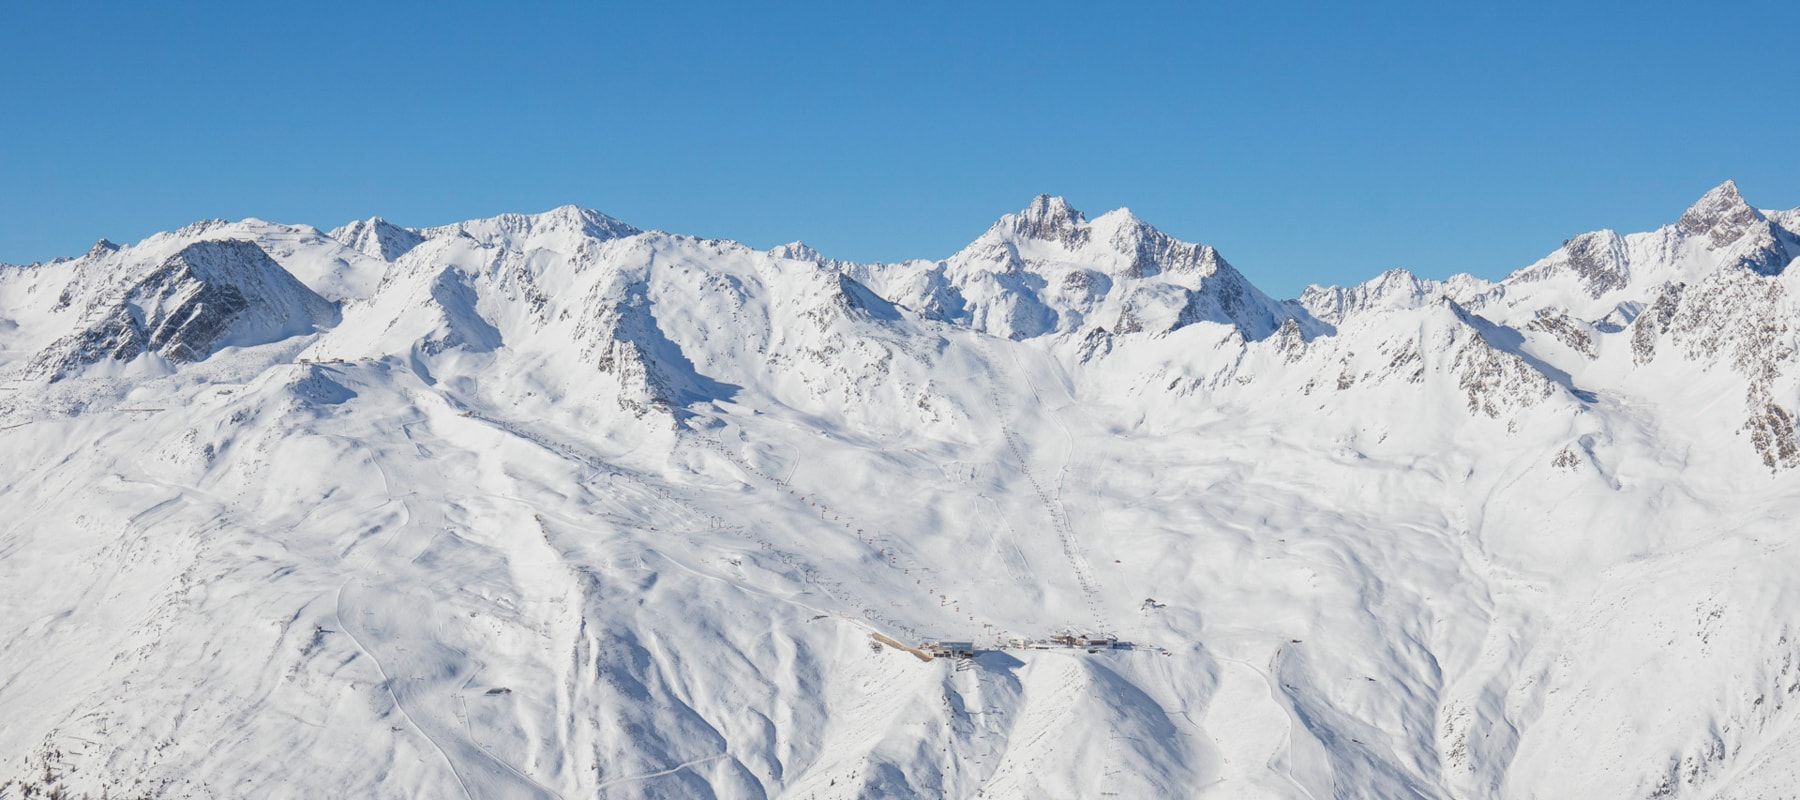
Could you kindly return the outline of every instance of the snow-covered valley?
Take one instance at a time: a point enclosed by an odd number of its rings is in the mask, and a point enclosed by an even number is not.
[[[366,219],[330,232],[257,220],[210,221],[69,259],[0,270],[0,797],[97,797],[662,797],[1775,798],[1800,796],[1800,372],[1800,211],[1758,211],[1726,182],[1656,232],[1583,234],[1498,282],[1389,272],[1363,284],[1272,299],[1212,247],[1176,241],[1123,209],[1089,219],[1060,198],[1039,197],[948,259],[872,265],[837,261],[798,242],[771,250],[638,228],[575,206],[415,230]],[[969,641],[975,656],[922,659],[873,635],[907,646]],[[1066,634],[1117,639],[1119,647],[1023,647]]]

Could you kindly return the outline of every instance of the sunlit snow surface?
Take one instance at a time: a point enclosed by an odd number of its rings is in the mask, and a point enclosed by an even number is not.
[[[638,229],[574,207],[410,232],[373,219],[331,233],[264,222],[205,223],[71,260],[0,269],[0,773],[5,799],[55,786],[96,796],[247,797],[1795,797],[1800,786],[1800,558],[1792,542],[1800,505],[1795,429],[1800,213],[1754,211],[1728,183],[1652,234],[1588,234],[1501,283],[1424,281],[1402,272],[1284,303],[1264,296],[1211,248],[1174,242],[1122,210],[1089,221],[1057,198],[1040,198],[949,260],[846,265],[797,244],[771,251]],[[1003,642],[1071,632],[1116,635],[1127,650],[1004,650]],[[872,642],[872,632],[909,644],[970,639],[988,653],[928,662]]]

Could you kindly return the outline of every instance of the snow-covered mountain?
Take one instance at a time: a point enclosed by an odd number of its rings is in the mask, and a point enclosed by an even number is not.
[[[368,256],[385,261],[393,261],[421,243],[425,237],[418,232],[396,226],[378,217],[372,217],[366,220],[359,220],[330,231],[329,237]]]
[[[1021,212],[1004,216],[976,241],[945,261],[862,266],[828,261],[803,244],[788,245],[771,252],[778,256],[809,260],[844,270],[888,297],[925,313],[929,317],[1015,340],[1054,334],[1166,333],[1200,320],[1235,326],[1250,339],[1267,337],[1291,314],[1257,289],[1210,246],[1177,241],[1120,208],[1090,222],[1063,198],[1040,195]]]
[[[252,241],[219,240],[191,243],[140,277],[131,266],[97,278],[99,285],[69,287],[57,302],[84,306],[81,328],[46,347],[26,370],[28,374],[59,381],[99,362],[129,362],[147,354],[174,363],[200,361],[222,347],[271,343],[312,332],[337,323],[336,308],[295,279]],[[116,251],[99,244],[89,255],[103,262]]]
[[[1498,282],[1388,272],[1366,283],[1271,299],[1210,246],[1178,241],[1122,209],[1089,219],[1061,198],[1041,195],[947,259],[871,265],[837,260],[798,242],[772,249],[651,231],[576,206],[412,230],[373,217],[329,232],[256,220],[212,222],[0,272],[0,795],[542,797],[1796,797],[1800,789],[1800,567],[1789,521],[1800,514],[1800,212],[1754,209],[1726,182],[1656,232],[1583,234]],[[972,659],[912,651],[931,642],[970,642]]]

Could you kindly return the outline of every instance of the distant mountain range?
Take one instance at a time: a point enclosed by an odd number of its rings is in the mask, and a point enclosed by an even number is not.
[[[1800,793],[1800,428],[1800,211],[1757,210],[1727,181],[1651,233],[1587,232],[1497,282],[1390,271],[1356,286],[1309,286],[1298,299],[1273,299],[1211,246],[1177,241],[1122,208],[1089,219],[1061,197],[1039,196],[949,258],[874,265],[834,259],[799,241],[769,250],[651,230],[573,206],[417,230],[371,218],[328,231],[256,220],[202,222],[123,246],[102,240],[81,257],[0,269],[0,782],[0,796],[677,797],[1790,797]],[[929,642],[971,642],[975,657],[920,660]],[[1067,634],[1120,647],[1026,647]]]

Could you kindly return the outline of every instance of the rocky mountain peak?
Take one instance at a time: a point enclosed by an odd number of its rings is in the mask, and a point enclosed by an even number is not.
[[[1743,199],[1734,180],[1728,180],[1710,190],[1683,213],[1677,223],[1677,229],[1687,236],[1707,236],[1714,247],[1723,247],[1733,243],[1760,224],[1766,225],[1767,220]]]
[[[1404,309],[1417,308],[1445,298],[1445,294],[1439,282],[1420,278],[1406,269],[1392,268],[1363,283],[1350,286],[1331,286],[1309,285],[1302,293],[1297,303],[1319,320],[1336,325],[1361,312],[1378,309]]]
[[[110,254],[116,252],[120,249],[119,245],[107,239],[103,238],[95,242],[95,243],[86,254],[85,257],[90,258],[99,258]]]
[[[1011,233],[1022,238],[1069,243],[1076,237],[1075,231],[1087,222],[1085,216],[1062,197],[1040,194],[1022,211],[1004,218],[1001,223]]]
[[[98,302],[83,328],[53,343],[35,357],[29,371],[58,381],[89,365],[106,360],[127,361],[151,352],[176,362],[201,361],[223,346],[265,344],[337,323],[338,309],[295,279],[254,242],[239,240],[209,240],[192,243],[160,263],[134,282],[122,285]]]
[[[1561,247],[1535,264],[1519,270],[1507,278],[1507,282],[1514,285],[1547,280],[1566,275],[1574,276],[1589,296],[1597,298],[1609,292],[1627,287],[1631,273],[1625,240],[1611,229],[1580,234],[1565,241]]]

